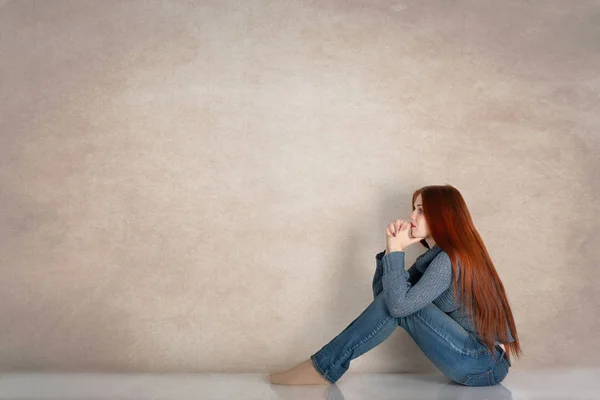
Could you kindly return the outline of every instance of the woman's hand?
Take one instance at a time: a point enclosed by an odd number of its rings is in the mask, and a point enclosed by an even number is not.
[[[423,239],[419,237],[413,237],[410,235],[411,223],[402,219],[392,221],[387,227],[386,232],[386,254],[395,251],[403,251],[407,247]]]

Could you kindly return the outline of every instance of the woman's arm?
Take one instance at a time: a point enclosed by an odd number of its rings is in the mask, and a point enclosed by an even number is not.
[[[382,265],[383,275],[381,279],[386,303],[393,317],[403,317],[411,314],[419,310],[432,302],[450,286],[451,282],[452,268],[449,256],[443,251],[433,259],[415,286],[408,284],[409,272],[404,270],[404,259],[405,253],[397,251],[388,254],[382,257]]]
[[[376,255],[376,268],[372,284],[373,295],[375,299],[383,290],[382,279],[383,275],[383,271],[382,258],[385,254],[385,249]],[[408,271],[409,277],[407,281],[411,286],[415,285],[423,274],[422,272],[417,269],[417,264],[415,261]]]

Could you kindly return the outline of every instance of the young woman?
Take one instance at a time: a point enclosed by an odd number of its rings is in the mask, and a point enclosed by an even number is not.
[[[372,284],[374,299],[366,309],[338,335],[308,359],[290,370],[271,374],[270,383],[286,385],[307,385],[335,383],[349,368],[351,361],[385,341],[398,326],[404,328],[424,353],[443,374],[453,381],[468,386],[486,386],[498,384],[505,378],[511,365],[510,352],[520,357],[522,353],[513,316],[504,288],[480,236],[475,227],[462,195],[451,184],[422,187],[414,193],[410,221],[399,219],[389,224],[386,230],[386,250],[376,254],[376,269]],[[405,270],[404,249],[418,241],[429,250],[417,258],[409,271]]]

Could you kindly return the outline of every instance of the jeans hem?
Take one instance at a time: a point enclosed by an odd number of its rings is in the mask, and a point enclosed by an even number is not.
[[[318,371],[320,375],[330,383],[332,384],[336,384],[335,383],[332,379],[328,377],[326,373],[321,369],[313,355],[310,358],[314,368]]]

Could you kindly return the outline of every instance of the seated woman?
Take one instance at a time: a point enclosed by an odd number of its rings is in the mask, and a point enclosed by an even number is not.
[[[398,326],[404,328],[423,352],[441,372],[451,380],[467,386],[486,386],[498,384],[505,378],[511,365],[510,352],[520,357],[522,353],[512,312],[502,282],[474,224],[461,193],[450,184],[421,187],[413,194],[410,221],[398,219],[388,225],[386,231],[386,250],[376,254],[376,269],[372,284],[374,299],[366,309],[339,334],[307,360],[289,370],[270,374],[270,383],[285,385],[307,385],[335,383],[349,368],[350,362],[385,341]],[[429,250],[417,258],[409,270],[405,270],[404,249],[418,241]]]

